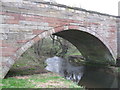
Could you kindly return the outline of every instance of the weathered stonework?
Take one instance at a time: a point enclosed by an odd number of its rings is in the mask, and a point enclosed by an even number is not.
[[[93,60],[97,59],[102,60],[111,60],[116,61],[117,57],[120,56],[119,43],[119,36],[120,34],[118,34],[120,30],[119,25],[119,17],[100,13],[92,11],[88,11],[80,8],[71,7],[59,4],[49,3],[51,2],[38,1],[34,2],[34,0],[23,0],[21,3],[17,2],[11,2],[13,3],[7,2],[0,2],[1,6],[0,17],[0,51],[1,58],[0,58],[2,75],[0,75],[3,79],[5,75],[6,75],[10,68],[19,57],[30,47],[35,43],[44,38],[52,34],[55,34],[69,40],[71,42],[82,52],[84,57],[88,60],[94,59]],[[81,37],[83,34],[87,36],[85,38]],[[87,48],[89,44],[90,44],[91,48]],[[102,52],[97,52],[95,51],[99,50]],[[85,44],[80,44],[80,42],[82,42]],[[81,51],[81,46],[83,48]],[[84,39],[79,39],[79,38],[83,38]],[[89,52],[86,51],[89,50]],[[89,39],[91,38],[92,40]],[[84,41],[82,40],[85,39]],[[94,48],[91,47],[93,46]],[[94,52],[91,51],[93,50]]]

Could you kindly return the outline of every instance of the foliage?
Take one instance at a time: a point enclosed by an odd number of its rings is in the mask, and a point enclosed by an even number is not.
[[[44,60],[45,60],[50,57],[57,56],[65,58],[69,56],[70,55],[75,54],[80,55],[79,51],[70,43],[68,41],[56,36],[50,36],[50,37],[42,39],[43,40],[38,41],[38,43],[34,44],[30,49],[25,52],[29,57],[28,58],[33,60],[35,62],[41,64],[42,62],[44,66],[45,65]]]

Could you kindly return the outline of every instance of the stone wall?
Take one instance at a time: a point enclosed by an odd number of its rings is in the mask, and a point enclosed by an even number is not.
[[[72,30],[70,29],[80,30],[88,33],[95,36],[96,37],[101,40],[104,44],[109,50],[114,58],[115,60],[117,57],[117,22],[118,18],[117,17],[92,11],[88,11],[84,9],[73,7],[66,6],[64,5],[47,2],[41,1],[28,0],[24,0],[21,2],[0,2],[1,9],[0,14],[0,41],[0,49],[1,57],[2,71],[2,77],[4,77],[10,68],[19,57],[30,47],[35,43],[41,39],[46,37],[56,32],[58,32],[64,30]]]

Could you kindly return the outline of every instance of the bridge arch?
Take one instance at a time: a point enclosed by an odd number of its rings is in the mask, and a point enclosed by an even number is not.
[[[76,30],[70,29],[72,30],[67,30],[55,33],[54,35],[60,36],[61,37],[67,40],[73,44],[73,45],[77,47],[77,48],[81,53],[85,59],[92,62],[92,61],[95,62],[103,64],[107,63],[112,65],[115,64],[114,56],[112,54],[105,44],[99,39],[95,36],[87,32],[82,31],[78,30]]]
[[[112,51],[109,46],[102,41],[102,38],[97,38],[100,36],[96,34],[96,36],[91,33],[85,31],[79,30],[79,26],[75,25],[74,26],[68,25],[64,25],[66,26],[62,26],[56,27],[52,29],[45,31],[41,33],[40,33],[26,43],[22,46],[7,60],[8,62],[7,61],[7,66],[3,66],[4,70],[2,74],[3,74],[2,77],[4,77],[6,75],[10,68],[19,57],[29,48],[34,44],[38,42],[40,40],[48,36],[53,34],[54,35],[60,36],[61,37],[69,41],[74,45],[77,47],[77,48],[82,54],[86,59],[87,60],[94,61],[92,60],[97,61],[95,60],[102,62],[106,62],[110,64],[115,64],[115,60],[114,55],[112,52]]]

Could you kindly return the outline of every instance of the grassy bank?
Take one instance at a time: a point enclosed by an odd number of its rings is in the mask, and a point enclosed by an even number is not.
[[[58,75],[54,73],[52,73],[48,72],[50,73],[37,74],[24,76],[17,76],[11,77],[4,79],[3,78],[2,85],[3,83],[2,88],[82,88],[71,81],[67,80],[66,80]]]

